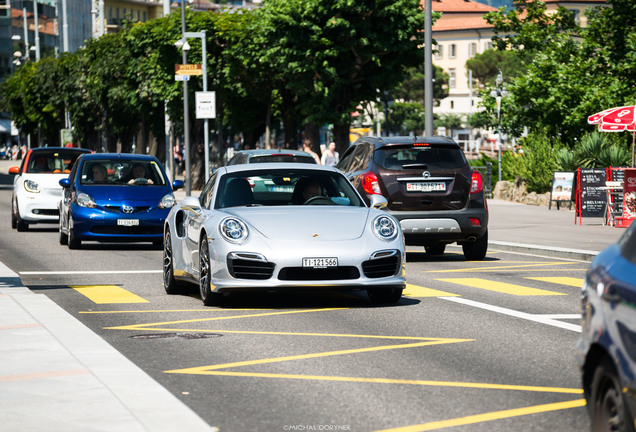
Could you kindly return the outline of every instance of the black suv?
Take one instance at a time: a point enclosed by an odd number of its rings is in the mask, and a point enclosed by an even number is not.
[[[447,244],[456,242],[462,246],[466,260],[482,260],[486,255],[488,244],[488,213],[481,175],[469,165],[460,146],[450,138],[441,136],[425,137],[371,137],[366,136],[358,139],[344,154],[337,166],[345,174],[368,202],[369,195],[382,194],[388,201],[387,211],[400,221],[407,245],[423,245],[427,253],[433,255],[443,255]]]

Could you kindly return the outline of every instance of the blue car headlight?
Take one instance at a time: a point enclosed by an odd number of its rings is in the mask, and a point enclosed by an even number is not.
[[[390,240],[394,239],[397,235],[398,231],[397,223],[391,217],[385,216],[377,216],[373,222],[373,230],[376,235],[381,239],[386,240]]]
[[[168,209],[174,206],[176,202],[173,194],[166,194],[161,200],[159,204],[159,208],[165,209],[167,208]]]
[[[222,220],[219,224],[219,230],[224,239],[230,242],[239,244],[244,242],[247,238],[249,233],[246,225],[241,220],[234,218],[230,217]]]
[[[25,180],[24,183],[24,187],[26,191],[34,193],[39,193],[40,191],[40,187],[38,183],[32,180]]]
[[[96,204],[94,200],[88,194],[84,193],[78,193],[76,200],[77,205],[81,207],[95,208]]]

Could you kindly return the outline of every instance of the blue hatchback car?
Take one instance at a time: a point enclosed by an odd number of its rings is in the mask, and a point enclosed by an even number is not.
[[[587,273],[582,290],[582,314],[583,318],[582,335],[577,345],[577,358],[582,374],[582,382],[593,431],[634,431],[636,414],[636,222],[632,224],[618,242],[602,251],[593,261]]]
[[[163,242],[163,224],[175,201],[173,191],[182,187],[184,181],[176,180],[170,183],[163,167],[157,158],[149,155],[96,153],[83,155],[78,158],[68,178],[60,180],[60,184],[63,188],[63,195],[59,205],[59,242],[71,249],[79,249],[82,241],[115,242],[151,242],[158,246]]]

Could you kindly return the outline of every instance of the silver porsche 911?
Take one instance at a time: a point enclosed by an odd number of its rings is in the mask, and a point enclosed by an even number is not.
[[[356,190],[340,171],[331,167],[297,163],[265,163],[228,166],[220,168],[211,175],[199,198],[187,197],[171,209],[164,227],[163,276],[166,293],[171,294],[181,293],[184,283],[198,284],[204,305],[218,305],[224,294],[236,291],[278,291],[288,289],[364,289],[373,303],[393,303],[400,299],[405,286],[404,271],[405,252],[403,238],[399,222],[380,208],[386,206],[386,199],[376,194],[368,208]]]

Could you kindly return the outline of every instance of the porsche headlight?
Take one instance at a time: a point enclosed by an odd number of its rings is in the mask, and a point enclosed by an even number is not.
[[[248,235],[248,230],[246,225],[241,220],[234,218],[229,217],[222,220],[219,225],[219,230],[224,239],[232,243],[242,243],[247,239]]]
[[[174,206],[176,202],[174,197],[173,194],[166,194],[161,200],[159,204],[159,208],[170,208]]]
[[[391,240],[396,237],[398,232],[398,228],[396,222],[391,218],[387,216],[378,216],[373,223],[373,230],[376,235],[380,238],[384,240]]]
[[[76,203],[81,207],[95,208],[96,204],[92,198],[88,194],[84,193],[79,193],[77,196]]]
[[[24,183],[24,187],[26,191],[33,193],[39,193],[40,191],[40,187],[38,183],[32,180],[25,180]]]

